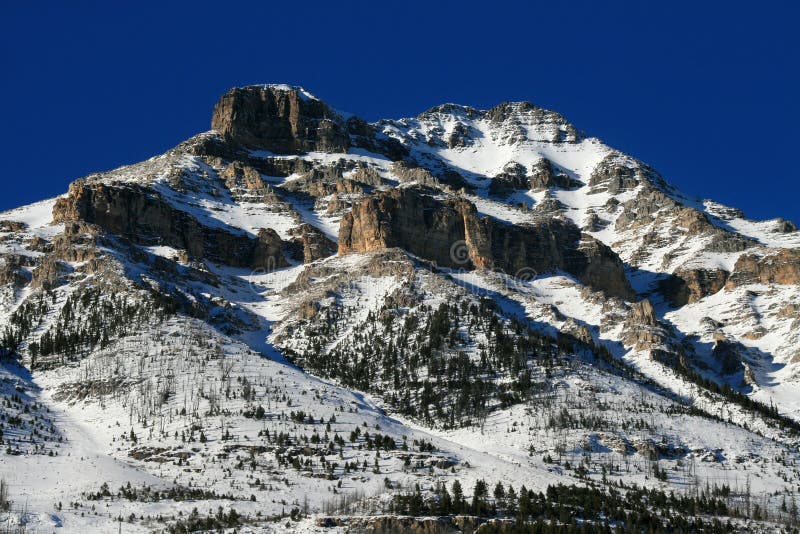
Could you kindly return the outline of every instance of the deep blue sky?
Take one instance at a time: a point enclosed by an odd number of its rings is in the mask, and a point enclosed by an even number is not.
[[[655,166],[686,193],[712,198],[740,208],[753,218],[782,216],[800,222],[800,184],[797,167],[800,79],[799,9],[789,3],[677,2],[561,2],[366,2],[260,1],[233,7],[224,2],[131,2],[128,7],[108,7],[122,2],[37,2],[2,0],[0,7],[0,99],[2,107],[0,210],[63,193],[71,179],[139,160],[161,152],[193,134],[208,129],[213,103],[229,86],[280,81],[302,85],[337,108],[371,119],[414,115],[435,104],[451,101],[485,108],[505,100],[526,100],[559,111],[582,130]]]

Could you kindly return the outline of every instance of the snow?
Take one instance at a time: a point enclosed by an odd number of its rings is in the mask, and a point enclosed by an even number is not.
[[[272,89],[285,92],[296,92],[302,99],[307,101],[312,100],[320,100],[309,92],[303,88],[299,86],[295,86],[286,84],[260,84],[262,85],[252,86],[253,87],[262,87],[265,89]]]
[[[251,453],[252,447],[272,445],[259,433],[324,434],[326,424],[293,421],[287,414],[300,410],[331,423],[330,434],[346,435],[356,427],[389,434],[396,440],[429,439],[438,450],[425,460],[453,460],[454,470],[406,468],[399,452],[381,454],[378,473],[363,469],[341,477],[343,494],[365,491],[376,502],[390,497],[384,477],[406,487],[459,479],[468,489],[480,478],[543,490],[551,483],[581,483],[563,466],[544,462],[544,455],[562,455],[574,466],[587,457],[598,465],[631,464],[624,481],[681,492],[700,481],[723,482],[740,489],[752,472],[754,492],[790,492],[798,485],[798,474],[774,458],[787,457],[791,466],[798,460],[796,440],[742,408],[703,391],[622,338],[629,305],[593,292],[565,273],[531,273],[521,279],[496,272],[414,268],[412,275],[371,254],[355,254],[265,271],[234,268],[207,262],[210,281],[177,277],[168,281],[189,298],[220,302],[209,314],[229,313],[233,324],[211,324],[181,316],[145,328],[62,367],[25,376],[6,363],[0,364],[1,383],[22,387],[49,411],[48,418],[66,440],[46,444],[58,455],[25,454],[0,456],[0,475],[10,482],[15,505],[27,504],[27,516],[20,508],[0,519],[0,526],[26,520],[30,529],[65,532],[114,532],[116,516],[189,514],[194,506],[235,508],[243,513],[282,514],[307,497],[311,511],[318,514],[337,494],[317,462],[310,472],[278,465],[274,450]],[[725,290],[675,310],[655,291],[657,281],[681,266],[731,270],[741,253],[710,252],[707,240],[677,233],[677,221],[618,230],[609,192],[592,193],[588,185],[593,169],[614,150],[592,137],[559,144],[550,140],[558,123],[537,124],[519,116],[520,125],[492,123],[476,110],[454,105],[421,117],[378,123],[384,134],[402,141],[418,163],[457,170],[474,188],[466,196],[481,214],[512,225],[537,222],[531,209],[551,197],[565,206],[563,215],[581,227],[593,212],[605,223],[590,234],[613,248],[624,262],[634,289],[653,302],[669,342],[694,347],[698,361],[716,369],[709,350],[720,333],[738,342],[756,381],[746,393],[800,420],[797,313],[791,307],[800,301],[799,287],[756,284]],[[474,295],[491,296],[504,316],[516,318],[551,336],[580,324],[632,373],[627,377],[582,353],[550,371],[553,393],[571,413],[602,417],[610,426],[638,418],[651,424],[650,430],[591,431],[585,428],[554,430],[545,423],[553,414],[535,399],[494,411],[482,423],[447,431],[392,414],[383,400],[302,371],[290,362],[291,351],[312,342],[298,331],[298,307],[311,300],[347,310],[328,351],[360,331],[370,313],[380,313],[389,295],[413,288],[425,296],[415,305],[435,307],[449,299]],[[284,204],[272,205],[230,192],[214,167],[200,157],[173,152],[90,179],[145,184],[205,226],[255,236],[261,228],[273,228],[284,240],[305,221],[336,242],[341,214],[329,215],[317,205],[283,194]],[[488,181],[512,161],[529,167],[545,157],[582,186],[538,192],[518,191],[504,201],[488,197]],[[670,192],[685,205],[704,211],[716,226],[752,237],[767,247],[800,247],[800,232],[778,233],[779,221],[750,221],[713,202],[692,201]],[[111,486],[194,487],[237,495],[235,500],[136,502],[86,499],[83,493],[97,491],[105,481]],[[0,214],[0,220],[23,221],[28,227],[2,244],[0,252],[39,257],[25,242],[34,236],[50,241],[64,229],[51,223],[55,198]],[[644,453],[619,454],[612,445],[661,438],[686,449],[681,459],[661,459],[670,476],[666,484],[651,478]],[[364,164],[389,177],[393,163],[384,156],[356,148],[345,154],[314,152],[295,157],[251,150],[250,158],[302,159],[319,167],[343,160]],[[348,441],[340,454],[326,454],[331,462],[373,462],[376,454]],[[6,289],[0,296],[0,320],[7,321],[8,314],[31,293]],[[74,286],[70,284],[54,289],[54,308],[35,332],[43,333]],[[146,265],[134,263],[115,251],[120,270],[134,277],[150,275]],[[469,146],[449,148],[446,141],[459,122],[471,133]],[[77,395],[76,385],[117,384],[109,394]],[[176,437],[197,425],[201,425],[209,441],[186,443]],[[180,251],[161,245],[141,248],[154,255],[174,260]],[[123,524],[126,532],[146,532],[164,525],[143,521]],[[277,189],[301,176],[261,176],[264,182]],[[280,84],[267,87],[317,99],[302,88]],[[258,403],[268,411],[263,421],[243,415]],[[636,198],[639,188],[613,195],[621,204]],[[291,525],[298,532],[316,531],[311,519]],[[255,386],[256,400],[244,399],[243,380]],[[260,525],[258,532],[283,531],[283,522]],[[186,465],[162,455],[168,452],[187,453]],[[179,170],[185,190],[169,183]],[[741,375],[720,378],[740,388]],[[253,473],[236,465],[254,460]],[[142,459],[148,447],[166,449]],[[476,346],[464,348],[471,358],[478,357]],[[139,437],[135,445],[126,437],[132,431]],[[169,383],[172,388],[163,397],[157,393]],[[292,285],[308,275],[308,285]]]
[[[0,213],[0,220],[7,220],[25,223],[30,229],[41,229],[50,224],[52,220],[52,211],[57,198],[42,201],[32,204]]]

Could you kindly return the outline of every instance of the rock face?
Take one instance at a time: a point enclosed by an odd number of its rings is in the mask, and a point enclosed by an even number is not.
[[[659,348],[665,339],[664,333],[660,327],[656,317],[654,309],[650,301],[646,299],[631,305],[628,315],[625,319],[624,323],[623,340],[626,345],[632,346],[637,350],[651,350]]]
[[[151,189],[131,184],[112,186],[100,183],[88,184],[78,181],[71,184],[69,195],[57,201],[53,210],[54,222],[85,222],[97,225],[107,231],[143,245],[164,245],[186,250],[190,256],[209,259],[222,264],[254,268],[272,268],[288,265],[282,253],[283,242],[274,230],[266,228],[260,230],[257,238],[205,226],[186,212],[174,208]]]
[[[335,152],[346,152],[349,145],[347,126],[338,114],[323,102],[298,89],[284,86],[249,86],[231,89],[218,101],[214,108],[211,127],[227,138],[246,146],[261,148],[278,153],[296,154],[312,151]]]
[[[716,335],[712,349],[712,355],[719,364],[721,374],[728,375],[739,372],[743,370],[743,365],[738,348],[738,343],[732,342],[723,335]]]
[[[30,258],[21,255],[9,254],[0,258],[0,284],[11,284],[18,287],[22,286],[28,283],[28,279],[23,268],[31,264]]]
[[[460,259],[454,260],[449,252],[453,243],[466,241],[463,209],[468,202],[459,200],[443,203],[428,194],[423,194],[422,189],[402,188],[376,194],[355,205],[352,210],[343,217],[340,226],[338,251],[340,255],[356,252],[366,252],[395,247],[399,247],[444,266],[457,266],[472,262],[468,255],[462,264]]]
[[[334,255],[337,251],[337,244],[331,240],[309,224],[302,224],[295,232],[294,243],[298,250],[299,255],[302,259],[304,263],[310,263],[320,259]]]
[[[768,254],[742,254],[735,264],[727,286],[734,287],[750,283],[759,283],[768,284],[773,283],[787,285],[800,284],[800,249],[780,249],[776,252]]]
[[[714,294],[723,288],[728,278],[729,273],[722,269],[687,268],[677,270],[671,276],[660,283],[660,290],[673,306],[678,307],[698,301],[707,296]]]
[[[584,282],[613,296],[631,298],[633,293],[624,274],[622,262],[609,248],[580,231],[573,223],[555,219],[532,225],[509,225],[487,218],[479,218],[474,204],[460,197],[436,198],[425,188],[402,188],[376,194],[355,205],[342,219],[339,235],[339,254],[374,251],[386,248],[399,247],[445,267],[470,269],[474,268],[497,269],[512,275],[530,276],[539,273],[563,270],[574,275]]]

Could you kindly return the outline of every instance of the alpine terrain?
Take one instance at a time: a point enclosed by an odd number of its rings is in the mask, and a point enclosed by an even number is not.
[[[800,511],[800,233],[790,221],[750,221],[737,209],[683,195],[652,167],[583,133],[560,115],[527,102],[506,102],[487,110],[443,104],[411,118],[370,123],[332,107],[298,86],[261,85],[230,89],[214,106],[210,129],[147,161],[76,179],[62,196],[0,213],[0,527],[3,532],[382,532],[797,531]]]

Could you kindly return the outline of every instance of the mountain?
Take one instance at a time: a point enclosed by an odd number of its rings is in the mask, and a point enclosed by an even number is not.
[[[589,526],[628,529],[767,531],[796,526],[800,422],[800,233],[789,220],[750,221],[738,210],[683,195],[651,167],[588,136],[558,114],[525,102],[506,102],[486,111],[447,103],[410,118],[369,122],[335,109],[298,86],[262,85],[230,89],[214,107],[210,129],[147,161],[75,180],[64,195],[0,214],[0,440],[0,523],[8,528],[90,532],[286,531],[501,532],[526,523],[530,529]]]

